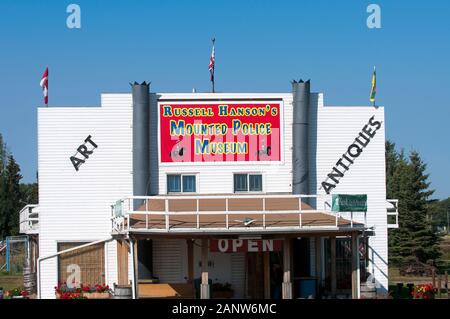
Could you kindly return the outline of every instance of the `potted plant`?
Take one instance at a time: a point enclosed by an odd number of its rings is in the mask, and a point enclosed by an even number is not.
[[[84,296],[88,299],[108,299],[110,296],[110,289],[108,285],[104,284],[100,285],[101,284],[97,284],[93,286],[92,287],[88,286],[87,287],[82,285],[83,295]]]
[[[5,298],[16,299],[28,299],[29,294],[28,293],[27,291],[20,288],[16,288],[6,292],[5,297]]]
[[[66,283],[59,284],[55,288],[56,298],[59,299],[108,299],[110,296],[110,289],[108,285],[104,284],[101,285],[99,284],[92,286],[84,284],[80,284],[80,287],[69,288]]]
[[[81,288],[75,288],[77,287],[69,288],[66,283],[59,283],[56,287],[54,287],[55,291],[56,299],[87,299],[83,294]]]
[[[421,284],[414,286],[414,288],[412,292],[411,292],[413,299],[433,299],[435,298],[435,294],[438,290],[434,288],[432,284]]]
[[[212,289],[213,297],[219,299],[228,299],[232,298],[234,294],[234,290],[231,288],[231,284],[229,283],[221,284],[223,283],[215,283],[212,285]]]

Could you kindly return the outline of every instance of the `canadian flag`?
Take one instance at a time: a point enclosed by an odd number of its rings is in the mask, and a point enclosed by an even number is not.
[[[40,85],[43,91],[44,98],[44,102],[47,106],[48,104],[48,67],[47,67],[44,73],[40,82]]]

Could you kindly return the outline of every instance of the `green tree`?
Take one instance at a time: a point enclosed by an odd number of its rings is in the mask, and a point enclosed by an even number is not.
[[[19,184],[22,177],[20,173],[20,167],[8,150],[1,134],[0,135],[0,240],[11,235],[17,235],[19,232],[19,213],[22,207],[28,204],[38,204],[38,187],[37,183],[25,184]]]
[[[431,209],[433,202],[430,198],[434,191],[429,189],[430,185],[428,181],[429,176],[426,172],[426,164],[422,161],[418,152],[414,151],[410,153],[408,158],[405,158],[403,151],[397,152],[393,143],[388,142],[386,145],[386,165],[387,187],[387,196],[391,198],[395,198],[399,199],[399,228],[389,230],[389,252],[391,264],[400,265],[416,260],[423,262],[435,261],[440,256],[439,243],[439,238],[433,230],[430,215]]]
[[[9,155],[8,159],[8,163],[6,167],[5,182],[6,191],[7,197],[4,202],[5,208],[5,216],[4,223],[6,227],[6,235],[18,235],[19,231],[19,212],[22,207],[22,194],[20,190],[20,181],[22,177],[20,173],[20,168],[12,155]]]
[[[28,204],[38,204],[38,184],[36,183],[27,183],[29,184],[22,183],[21,185],[20,183],[21,200],[22,206],[24,206]]]
[[[445,228],[447,233],[449,232],[450,216],[450,196],[449,198],[442,200],[438,201],[433,205],[432,210],[431,216],[432,220],[432,223],[436,230],[442,230]]]
[[[7,225],[5,224],[6,216],[6,208],[5,206],[7,197],[6,188],[6,172],[7,154],[7,150],[6,145],[1,134],[0,135],[0,239],[3,239],[6,235],[7,229]]]

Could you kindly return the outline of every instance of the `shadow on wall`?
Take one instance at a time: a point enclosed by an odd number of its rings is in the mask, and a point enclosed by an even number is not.
[[[150,93],[150,110],[149,114],[150,118],[149,122],[150,124],[149,132],[150,136],[149,143],[150,144],[149,148],[150,152],[149,157],[150,161],[150,165],[149,169],[150,173],[150,186],[149,193],[152,195],[158,195],[160,190],[159,189],[159,158],[158,139],[159,135],[158,126],[158,100],[161,96],[155,93]]]
[[[319,93],[311,93],[310,98],[309,121],[310,124],[308,132],[309,134],[309,163],[310,193],[312,194],[316,193],[317,187],[317,163],[316,165],[317,157],[317,135],[318,129],[317,129]],[[311,198],[310,203],[313,207],[317,207],[317,198]]]

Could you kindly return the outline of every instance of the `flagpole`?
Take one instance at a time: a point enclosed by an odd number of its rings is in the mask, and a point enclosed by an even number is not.
[[[377,88],[376,81],[376,66],[374,66],[374,68],[372,76],[372,84],[371,88],[370,99],[372,103],[373,107],[376,107],[376,92]]]
[[[212,93],[215,93],[215,38],[213,38],[212,41],[213,45],[214,59],[213,71],[211,72],[213,72],[212,81]]]

